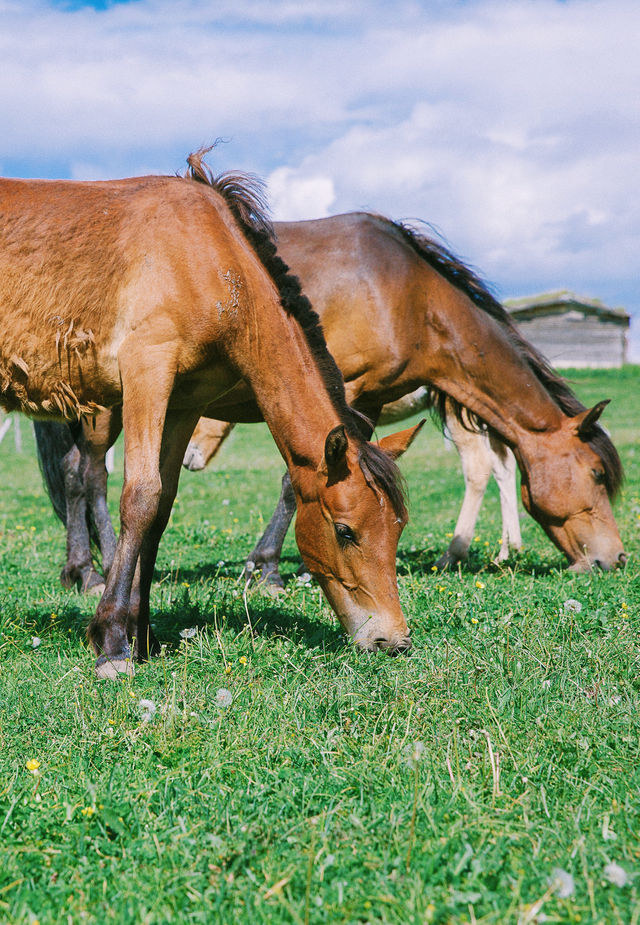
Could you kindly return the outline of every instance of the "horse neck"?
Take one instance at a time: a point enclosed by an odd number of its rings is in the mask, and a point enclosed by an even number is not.
[[[277,304],[268,322],[263,312],[256,324],[247,326],[247,331],[260,331],[259,338],[253,333],[244,339],[241,350],[234,349],[233,361],[251,387],[260,410],[289,469],[295,484],[302,469],[315,472],[323,457],[325,440],[330,430],[341,423],[340,415],[329,394],[328,387],[300,326]],[[337,378],[334,389],[340,393],[343,388],[341,379]]]
[[[429,342],[424,358],[426,364],[425,379],[477,414],[509,444],[525,448],[531,440],[537,440],[543,435],[557,432],[567,419],[529,365],[512,343],[505,328],[442,279],[443,291],[435,299],[432,291],[426,308]]]

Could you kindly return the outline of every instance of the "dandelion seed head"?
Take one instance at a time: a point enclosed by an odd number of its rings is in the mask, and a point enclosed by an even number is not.
[[[146,699],[140,699],[138,706],[141,713],[141,718],[143,722],[148,723],[152,721],[156,713],[156,706],[153,701]]]
[[[404,752],[404,759],[409,768],[415,769],[423,758],[425,751],[425,744],[421,741],[417,740],[412,743],[408,743],[405,747]]]
[[[233,701],[233,697],[232,692],[225,688],[219,688],[216,694],[216,704],[218,707],[225,708],[229,707]]]
[[[575,888],[575,884],[573,876],[566,871],[560,868],[554,868],[549,884],[553,889],[558,898],[567,898],[574,894]]]
[[[574,612],[572,613],[577,613],[581,612],[582,608],[582,604],[578,601],[574,599],[567,599],[564,603],[563,607],[565,613]]]
[[[629,877],[624,868],[613,861],[605,866],[604,871],[604,875],[607,880],[614,885],[620,887],[624,887],[629,881]]]
[[[189,639],[194,637],[197,633],[197,627],[192,627],[190,628],[185,628],[179,632],[182,639]]]
[[[40,638],[36,636],[32,637],[31,645],[34,649],[40,646],[41,642]]]

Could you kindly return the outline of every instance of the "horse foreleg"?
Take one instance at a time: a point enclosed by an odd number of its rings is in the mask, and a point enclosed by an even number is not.
[[[502,519],[502,535],[500,552],[494,561],[498,563],[505,561],[508,557],[511,549],[520,550],[522,543],[517,498],[516,470],[517,464],[513,453],[505,444],[494,435],[490,434],[488,439],[492,462],[492,471],[499,490]]]
[[[160,646],[150,626],[150,610],[149,606],[150,592],[159,543],[168,522],[177,490],[180,473],[186,447],[198,418],[197,414],[170,412],[166,420],[160,458],[160,476],[162,488],[155,518],[145,536],[140,553],[139,564],[134,581],[130,611],[130,637],[134,639],[134,657],[140,661],[146,661],[150,655],[160,654]]]
[[[87,630],[88,638],[96,653],[96,675],[102,678],[114,678],[120,672],[133,673],[130,633],[132,629],[130,606],[131,589],[139,554],[149,531],[155,523],[163,492],[160,463],[167,406],[175,379],[174,370],[168,365],[164,348],[155,349],[141,342],[137,350],[131,343],[119,354],[120,370],[123,387],[123,419],[125,438],[125,477],[120,503],[120,530],[112,566],[107,577],[105,590]],[[148,607],[148,584],[141,582],[140,611]]]
[[[202,417],[197,424],[186,449],[183,463],[184,467],[192,471],[199,471],[204,469],[218,452],[223,443],[234,428],[235,424]]]
[[[245,565],[245,574],[254,577],[258,580],[278,588],[284,588],[284,583],[278,568],[285,537],[296,510],[296,503],[289,473],[286,472],[282,480],[281,494],[274,512],[263,534],[249,556]]]
[[[447,550],[436,563],[439,569],[453,566],[466,557],[473,537],[476,522],[492,469],[492,461],[486,434],[470,431],[451,416],[447,416],[447,426],[460,457],[465,483],[465,494],[452,539]]]

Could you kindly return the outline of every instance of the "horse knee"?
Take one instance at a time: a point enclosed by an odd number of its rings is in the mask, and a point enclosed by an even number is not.
[[[142,481],[128,481],[123,488],[120,504],[121,523],[123,528],[130,528],[137,526],[143,530],[147,529],[154,521],[157,515],[163,490],[159,476],[154,480],[149,479]]]

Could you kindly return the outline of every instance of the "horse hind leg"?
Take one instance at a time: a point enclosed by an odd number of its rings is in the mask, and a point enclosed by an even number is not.
[[[469,431],[451,415],[447,415],[447,426],[460,457],[465,483],[465,494],[452,539],[447,550],[436,562],[436,566],[441,569],[452,567],[466,558],[474,533],[475,525],[492,470],[492,461],[485,433]]]
[[[502,520],[502,534],[500,551],[494,562],[498,564],[505,561],[509,556],[511,550],[519,551],[522,543],[518,510],[516,476],[517,464],[513,453],[495,434],[489,434],[488,440],[492,463],[492,471],[499,490]]]
[[[112,564],[116,546],[116,537],[107,504],[107,487],[108,475],[106,467],[106,454],[117,438],[122,428],[121,414],[119,409],[111,409],[100,414],[94,421],[86,423],[83,427],[82,446],[85,455],[84,476],[88,512],[94,540],[99,546],[104,574],[108,575]]]
[[[66,505],[66,547],[67,559],[60,576],[61,584],[67,588],[78,587],[82,592],[91,591],[101,593],[104,589],[104,579],[93,567],[90,541],[89,516],[86,493],[86,484],[83,474],[83,455],[78,446],[74,444],[62,461],[62,467]]]

